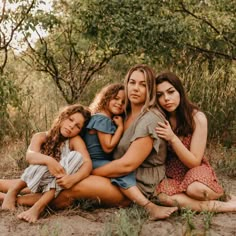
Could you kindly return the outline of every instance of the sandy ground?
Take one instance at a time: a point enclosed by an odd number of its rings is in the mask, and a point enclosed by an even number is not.
[[[27,223],[16,218],[17,213],[21,212],[23,209],[19,208],[16,213],[8,212],[0,210],[0,236],[7,236],[13,235],[24,236],[45,236],[49,235],[56,236],[70,236],[75,235],[82,236],[105,235],[119,235],[114,233],[104,234],[111,218],[114,214],[118,214],[119,210],[118,208],[103,209],[99,208],[91,211],[78,209],[76,210],[67,210],[44,215],[37,223],[33,224]],[[159,236],[172,236],[193,235],[198,236],[202,235],[219,236],[236,236],[236,213],[220,213],[213,215],[209,229],[210,230],[206,230],[206,226],[204,222],[205,214],[197,214],[191,219],[195,229],[194,228],[191,232],[187,230],[187,221],[182,218],[180,214],[173,215],[169,219],[161,221],[155,221],[155,222],[147,220],[141,227],[139,234],[135,233],[124,234],[122,235]],[[236,178],[224,177],[224,182],[230,184],[232,193],[236,194]],[[133,223],[137,226],[138,222]]]

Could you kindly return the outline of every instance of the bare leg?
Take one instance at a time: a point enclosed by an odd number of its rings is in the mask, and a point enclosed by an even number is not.
[[[116,186],[111,184],[110,179],[103,177],[91,175],[85,179],[74,185],[72,188],[61,191],[57,198],[52,200],[50,206],[56,209],[62,209],[70,206],[73,201],[77,199],[88,199],[97,200],[101,205],[113,207],[118,206],[124,207],[129,205],[131,203],[129,199],[126,198]],[[37,202],[42,195],[40,194],[26,194],[28,195],[19,196],[17,199],[17,204],[31,206]]]
[[[4,199],[6,194],[1,192],[0,193],[0,201],[1,203]]]
[[[229,197],[231,198],[228,200],[232,201],[236,201],[236,196],[234,195],[230,195]]]
[[[17,216],[18,218],[26,221],[30,223],[35,223],[38,219],[40,215],[49,203],[54,197],[55,193],[55,189],[51,189],[50,191],[44,193],[40,199],[28,210],[21,213]]]
[[[121,192],[118,187],[112,184],[111,183],[110,179],[104,177],[91,175],[87,177],[87,178],[76,184],[70,189],[62,191],[56,199],[52,201],[53,205],[52,206],[59,209],[64,208],[68,206],[76,199],[88,199],[97,200],[101,205],[113,207],[118,206],[124,207],[130,205],[130,200],[125,197]]]
[[[187,189],[186,194],[191,198],[199,200],[213,200],[217,199],[223,195],[223,191],[222,193],[217,193],[215,192],[207,186],[206,185],[196,181],[189,185]]]
[[[9,210],[15,210],[16,208],[16,199],[17,195],[20,191],[22,189],[26,187],[26,183],[23,181],[19,179],[16,183],[15,186],[10,187],[4,198],[2,205],[2,209]]]
[[[214,200],[202,201],[190,198],[190,197],[183,193],[179,194],[176,194],[172,196],[169,196],[165,194],[162,193],[158,195],[158,197],[162,204],[169,206],[177,206],[181,208],[188,208],[195,211],[202,212],[200,211],[219,212],[236,212],[236,201],[231,200],[227,202],[217,201],[219,200]]]
[[[178,208],[174,206],[175,207],[167,207],[159,206],[149,201],[140,191],[137,186],[134,186],[127,189],[124,189],[120,188],[120,189],[124,194],[127,197],[134,202],[141,206],[142,206],[149,212],[151,221],[152,220],[156,220],[168,218],[171,214],[177,210]]]
[[[7,193],[9,189],[16,185],[20,179],[14,179],[8,180],[10,179],[0,179],[0,192]],[[27,187],[23,189],[22,188],[21,193],[27,194],[25,193],[30,193],[30,191]]]
[[[30,206],[30,207],[34,205],[42,196],[42,193],[32,193],[30,194],[25,195],[21,196],[18,196],[17,199],[17,205]]]

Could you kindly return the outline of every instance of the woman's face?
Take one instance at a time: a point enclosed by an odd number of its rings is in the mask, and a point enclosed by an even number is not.
[[[146,91],[147,93],[146,87],[146,83],[145,78],[143,73],[139,71],[134,71],[131,75],[128,82],[127,86],[127,90],[128,94],[127,95],[129,100],[131,104],[140,105],[144,105],[146,100]]]
[[[170,112],[170,113],[175,111],[179,105],[180,103],[180,95],[173,85],[166,81],[157,85],[157,97],[159,104],[165,111]]]
[[[67,118],[61,122],[61,126],[60,131],[63,137],[68,138],[74,137],[79,134],[84,125],[85,119],[81,113],[74,113]]]

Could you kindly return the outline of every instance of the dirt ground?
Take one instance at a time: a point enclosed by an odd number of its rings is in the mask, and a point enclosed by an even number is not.
[[[44,216],[34,224],[27,223],[16,218],[17,213],[21,212],[23,209],[19,208],[16,213],[13,213],[0,210],[0,236],[10,236],[14,235],[23,236],[70,236],[74,235],[81,236],[106,235],[119,235],[117,234],[105,234],[105,229],[109,223],[111,216],[118,213],[119,209],[115,208],[105,209],[98,208],[94,210],[83,210],[79,209],[75,211],[67,210],[51,213]],[[142,225],[141,230],[139,234],[135,233],[123,234],[121,235],[137,235],[144,236],[148,235],[153,236],[172,236],[193,235],[198,236],[202,235],[219,236],[236,236],[236,213],[218,213],[213,216],[209,230],[206,230],[206,223],[204,214],[199,214],[195,215],[192,221],[194,228],[190,234],[187,230],[187,220],[182,218],[180,214],[175,215],[166,220],[152,222],[148,220]],[[223,181],[230,186],[231,192],[236,195],[236,178],[224,177]]]

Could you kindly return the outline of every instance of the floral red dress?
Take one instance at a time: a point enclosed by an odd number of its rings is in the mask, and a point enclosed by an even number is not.
[[[157,186],[157,194],[164,193],[168,195],[172,195],[186,191],[188,186],[192,183],[196,181],[200,182],[204,184],[217,193],[223,193],[223,188],[219,184],[215,173],[213,169],[205,157],[203,157],[201,165],[190,169],[183,164],[178,158],[173,149],[168,144],[168,151],[166,163],[166,174],[167,178],[163,179],[161,183]],[[185,137],[182,141],[186,148],[190,149],[191,137],[190,135]]]

